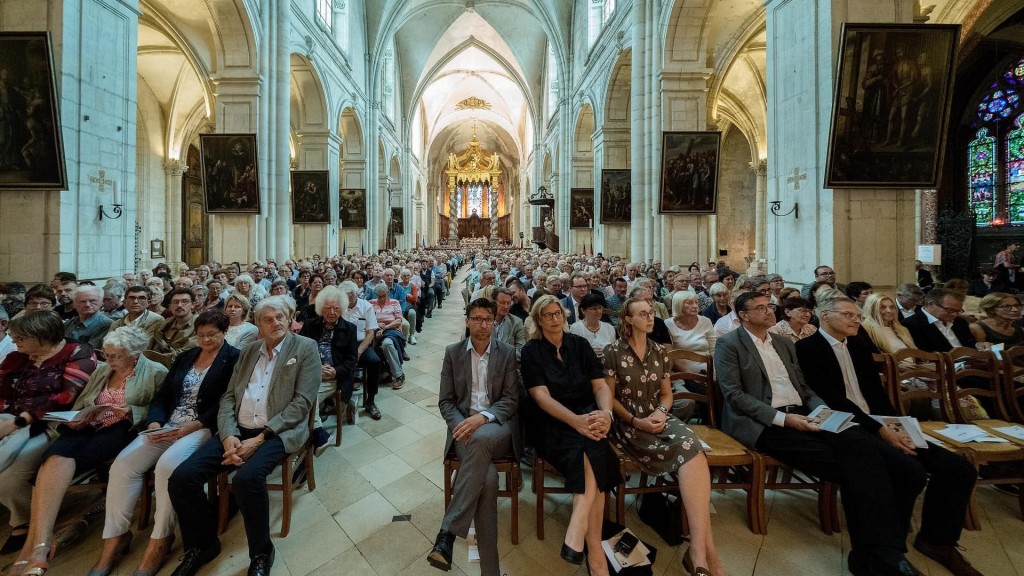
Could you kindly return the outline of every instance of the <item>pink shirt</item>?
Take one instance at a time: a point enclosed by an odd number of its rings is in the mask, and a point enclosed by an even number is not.
[[[389,324],[402,319],[402,312],[401,305],[397,300],[389,298],[384,306],[381,306],[379,299],[372,300],[371,304],[375,313],[378,325],[382,328]]]

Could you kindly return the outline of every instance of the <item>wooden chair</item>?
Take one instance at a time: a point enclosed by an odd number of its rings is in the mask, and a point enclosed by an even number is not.
[[[282,523],[280,537],[287,537],[290,531],[293,491],[305,484],[311,493],[315,489],[314,460],[312,437],[313,424],[315,415],[311,409],[308,419],[309,437],[295,453],[286,454],[281,463],[281,483],[267,483],[268,490],[282,492]],[[227,528],[229,517],[229,500],[231,488],[229,480],[230,471],[226,471],[216,475],[216,491],[218,495],[218,534],[222,534]],[[304,460],[306,471],[304,477],[300,477],[299,482],[295,483],[292,478],[296,463]]]
[[[1024,424],[1024,346],[1017,346],[1002,351],[1001,376],[1004,395],[1004,401],[1009,419],[1018,424]]]
[[[518,495],[522,485],[522,474],[520,464],[515,454],[492,461],[499,475],[504,474],[505,478],[505,489],[499,487],[498,496],[510,498],[511,508],[511,541],[514,546],[519,544],[519,516]],[[451,501],[454,482],[462,463],[452,450],[444,460],[444,488],[445,510],[449,507]]]
[[[546,484],[546,479],[549,474],[561,477],[553,467],[547,463],[543,456],[537,450],[534,460],[532,488],[536,496],[536,531],[538,540],[543,540],[545,536],[544,531],[544,514],[545,496],[549,494],[571,494],[569,490],[565,489],[563,485],[550,485]]]
[[[921,416],[910,409],[917,400],[927,401],[930,405],[937,402],[942,422],[953,422],[952,415],[949,409],[948,393],[946,389],[948,384],[946,359],[939,353],[931,353],[909,348],[905,348],[891,355],[891,376],[888,383],[893,404],[899,415]],[[915,387],[911,382],[916,379],[930,384],[927,388]],[[922,422],[922,428],[927,429],[929,422]]]

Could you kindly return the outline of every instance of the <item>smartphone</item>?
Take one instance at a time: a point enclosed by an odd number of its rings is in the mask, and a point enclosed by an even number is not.
[[[620,554],[624,557],[628,557],[639,542],[638,538],[631,532],[624,532],[619,539],[614,548],[614,551]]]

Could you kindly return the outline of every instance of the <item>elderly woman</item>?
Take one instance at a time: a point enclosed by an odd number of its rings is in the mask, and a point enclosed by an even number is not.
[[[220,296],[221,292],[223,291],[224,287],[220,280],[214,279],[210,279],[205,283],[206,291],[206,295],[205,299],[196,299],[201,303],[193,311],[199,313],[211,310],[223,310],[224,303]]]
[[[663,321],[666,326],[671,337],[671,343],[673,348],[686,350],[705,355],[713,356],[717,339],[712,322],[706,317],[698,314],[698,299],[696,294],[688,291],[680,291],[673,294],[672,305],[672,317]],[[693,373],[699,373],[706,368],[702,363],[686,361],[678,363],[677,368]]]
[[[979,307],[986,317],[970,325],[970,329],[977,342],[987,342],[991,344],[1004,344],[1007,348],[1024,344],[1024,329],[1014,324],[1021,319],[1022,303],[1021,299],[1016,295],[1000,292],[992,292],[981,299]]]
[[[400,302],[388,296],[388,287],[383,283],[378,283],[374,289],[375,299],[370,302],[378,324],[376,340],[390,369],[392,377],[392,389],[397,390],[404,386],[405,376],[402,367],[402,360],[408,358],[404,352],[405,339],[402,333],[402,314]]]
[[[135,438],[135,427],[144,421],[157,388],[168,371],[163,366],[142,356],[151,339],[148,333],[136,327],[122,327],[104,336],[103,349],[107,362],[95,370],[72,408],[77,411],[88,410],[84,418],[58,426],[59,437],[46,451],[36,477],[32,497],[30,526],[27,540],[9,574],[43,575],[48,568],[48,560],[54,553],[53,530],[63,498],[74,477],[88,471],[113,458]],[[126,541],[121,546],[123,551],[127,549]]]
[[[768,329],[770,332],[784,336],[795,342],[812,335],[818,330],[810,322],[812,315],[812,306],[809,300],[799,297],[785,299],[780,307],[783,311],[784,318]]]
[[[726,285],[720,282],[717,282],[709,288],[708,292],[714,303],[701,310],[700,314],[710,320],[713,326],[719,319],[732,312],[730,297],[731,292]]]
[[[164,291],[162,281],[161,282],[147,284],[150,290],[149,307],[148,309],[153,312],[162,316],[167,310],[162,304],[164,297]]]
[[[588,293],[580,300],[579,307],[583,316],[570,326],[570,332],[587,340],[599,358],[603,355],[604,348],[616,340],[615,329],[611,324],[601,321],[606,302],[602,294]]]
[[[211,310],[198,315],[194,325],[199,346],[183,353],[175,360],[151,405],[143,427],[147,432],[138,436],[118,455],[111,468],[106,501],[106,516],[103,533],[104,543],[100,556],[90,572],[90,576],[107,576],[114,569],[119,551],[128,546],[132,538],[130,528],[136,502],[145,486],[145,473],[155,467],[155,505],[154,526],[149,543],[134,576],[155,576],[169,557],[174,540],[175,515],[167,491],[167,485],[170,474],[216,432],[219,399],[223,395],[239,355],[238,349],[224,343],[229,320],[221,311]]]
[[[258,338],[258,328],[248,321],[251,309],[249,299],[236,292],[231,294],[225,299],[224,312],[229,321],[229,325],[226,331],[226,343],[240,350]]]
[[[270,296],[286,295],[290,296],[290,292],[287,281],[282,278],[278,278],[271,283],[270,292]]]
[[[21,550],[27,539],[33,476],[52,440],[47,431],[47,425],[41,419],[46,412],[68,410],[96,367],[96,359],[89,345],[64,341],[64,326],[56,312],[40,311],[14,318],[9,324],[9,334],[17,347],[0,364],[0,487],[0,504],[10,511],[9,521],[12,530],[0,553],[7,554]]]
[[[532,327],[529,340],[522,350],[522,376],[532,398],[546,416],[540,424],[544,429],[538,450],[565,478],[565,486],[572,494],[572,512],[561,550],[561,558],[578,566],[583,563],[585,549],[592,575],[608,575],[607,566],[601,543],[601,529],[605,502],[604,493],[621,483],[618,460],[607,438],[612,422],[613,398],[603,374],[600,362],[587,340],[566,331],[565,322],[567,311],[554,295],[546,295],[537,299],[531,310]]]
[[[708,464],[699,439],[685,424],[670,414],[673,395],[669,374],[671,370],[666,349],[648,338],[657,319],[646,301],[631,299],[624,302],[622,320],[618,327],[621,337],[606,350],[604,361],[607,384],[614,396],[614,411],[618,417],[611,435],[612,441],[620,450],[630,455],[643,472],[655,477],[678,472],[679,488],[690,529],[690,546],[683,558],[683,566],[691,574],[706,576],[711,574],[706,567],[711,567],[714,574],[725,574],[713,542],[710,517],[710,478]],[[678,293],[673,300],[673,309],[686,303]],[[695,304],[688,315],[696,317]]]
[[[354,386],[353,374],[358,358],[358,347],[363,335],[356,335],[356,326],[342,317],[349,303],[349,287],[344,282],[341,287],[328,285],[318,295],[316,301],[316,317],[305,322],[299,334],[317,342],[321,361],[321,383],[318,391],[313,436],[316,456],[321,455],[330,443],[332,437],[324,430],[319,411],[320,404],[340,388],[343,406],[335,406],[335,412],[339,421],[343,417],[353,421],[356,407],[351,402]]]
[[[257,285],[251,276],[247,273],[241,273],[234,280],[235,293],[240,294],[248,298],[251,306],[255,307],[260,300],[268,296],[267,292],[261,285]]]

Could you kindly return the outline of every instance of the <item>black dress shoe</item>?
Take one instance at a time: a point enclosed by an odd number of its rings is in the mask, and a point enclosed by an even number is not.
[[[562,559],[570,563],[577,565],[582,565],[585,556],[583,551],[576,551],[569,547],[567,544],[563,543],[560,554]]]
[[[365,410],[370,417],[375,420],[380,420],[382,417],[381,413],[375,404],[370,404],[365,407]]]
[[[28,525],[24,525],[13,528],[7,539],[0,549],[0,555],[5,555],[20,551],[23,548],[28,536]]]
[[[455,535],[448,531],[441,529],[438,534],[434,545],[427,557],[428,562],[434,567],[444,571],[450,571],[452,562],[453,546]]]
[[[873,576],[920,576],[920,572],[906,559],[902,552],[898,552],[888,551],[889,552],[876,551],[868,560],[865,564],[866,572],[861,572]]]
[[[275,549],[271,543],[269,550],[252,558],[248,569],[247,576],[269,576],[275,557]]]
[[[173,571],[171,576],[194,576],[199,573],[200,568],[214,559],[218,556],[221,550],[219,541],[212,546],[207,548],[195,548],[186,550],[178,567]]]

